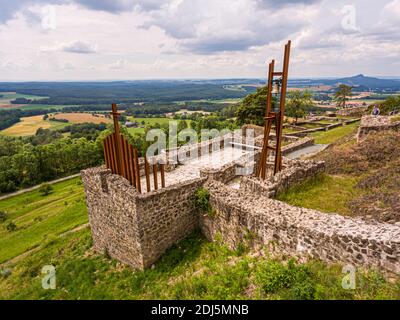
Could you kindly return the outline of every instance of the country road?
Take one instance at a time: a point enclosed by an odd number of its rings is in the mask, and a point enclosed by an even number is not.
[[[0,201],[17,195],[24,194],[24,193],[38,189],[42,185],[38,185],[24,189],[11,193],[0,196]],[[47,182],[44,182],[48,184],[53,184],[64,181],[80,176],[80,173],[58,179]]]

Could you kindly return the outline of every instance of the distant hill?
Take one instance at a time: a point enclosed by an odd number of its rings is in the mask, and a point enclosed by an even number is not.
[[[329,80],[327,82],[332,85],[344,84],[356,87],[362,87],[368,89],[378,89],[383,90],[381,89],[394,90],[392,89],[400,90],[400,80],[383,79],[372,77],[365,76],[361,74],[355,76],[351,77]]]

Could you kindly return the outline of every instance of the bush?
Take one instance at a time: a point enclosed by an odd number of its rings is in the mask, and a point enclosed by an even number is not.
[[[7,213],[3,211],[0,211],[0,222],[4,222],[7,218]]]
[[[16,224],[14,222],[10,221],[11,222],[7,223],[6,227],[7,231],[8,231],[12,232],[16,230],[17,228]]]
[[[39,193],[43,195],[44,196],[48,195],[53,191],[53,187],[50,185],[46,183],[44,183],[40,186],[39,191]]]
[[[282,295],[287,297],[287,299],[294,299],[307,300],[314,299],[316,294],[315,283],[312,273],[308,267],[304,265],[297,265],[292,258],[286,265],[276,261],[269,261],[263,264],[262,265],[257,272],[256,276],[256,280],[265,293],[276,293],[278,292]]]
[[[210,195],[207,189],[200,187],[200,188],[196,190],[195,199],[195,207],[204,212],[211,213],[212,211],[210,203],[209,204]]]

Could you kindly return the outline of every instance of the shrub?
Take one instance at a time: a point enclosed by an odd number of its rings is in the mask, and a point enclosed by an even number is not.
[[[53,191],[53,187],[50,185],[46,183],[44,183],[40,186],[39,191],[39,193],[43,195],[44,196],[48,195]]]
[[[16,230],[17,228],[16,224],[14,222],[10,221],[11,222],[7,223],[6,227],[7,231],[8,231],[12,232]]]
[[[204,212],[211,213],[213,212],[211,206],[209,202],[210,196],[208,190],[202,187],[200,187],[200,188],[196,190],[195,199],[195,207]]]
[[[265,293],[275,293],[279,292],[288,299],[294,299],[307,300],[315,298],[316,290],[315,281],[312,273],[308,267],[304,265],[297,265],[293,259],[290,259],[287,265],[276,261],[269,261],[263,264],[262,265],[257,272],[256,276],[256,280]]]
[[[7,218],[7,213],[3,211],[0,211],[0,222],[4,222]]]

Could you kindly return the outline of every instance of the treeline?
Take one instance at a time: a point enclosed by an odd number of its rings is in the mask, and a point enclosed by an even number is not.
[[[29,143],[25,143],[22,139],[0,136],[0,192],[2,193],[14,191],[22,187],[26,187],[38,184],[42,182],[47,181],[66,176],[76,173],[85,168],[98,165],[102,162],[102,151],[101,144],[97,141],[90,141],[84,138],[76,139],[58,139],[51,143],[43,145],[33,145]]]
[[[65,133],[70,133],[70,138],[74,139],[81,138],[85,138],[92,141],[96,140],[100,133],[106,129],[107,125],[103,123],[98,124],[92,123],[80,123],[82,124],[77,124],[69,125],[63,128],[58,130],[58,132]]]
[[[49,111],[44,109],[28,110],[13,109],[11,110],[0,110],[0,130],[6,129],[7,128],[20,121],[20,118],[25,117],[33,116],[38,115],[45,114]]]
[[[118,103],[152,102],[150,103],[183,101],[207,99],[216,99],[239,98],[243,97],[250,92],[254,91],[254,87],[244,87],[244,91],[227,90],[223,87],[228,83],[222,83],[210,81],[117,81],[113,82],[68,82],[8,83],[0,83],[0,91],[14,91],[19,93],[47,97],[46,98],[29,102],[36,104],[79,105],[83,104],[92,105]]]

